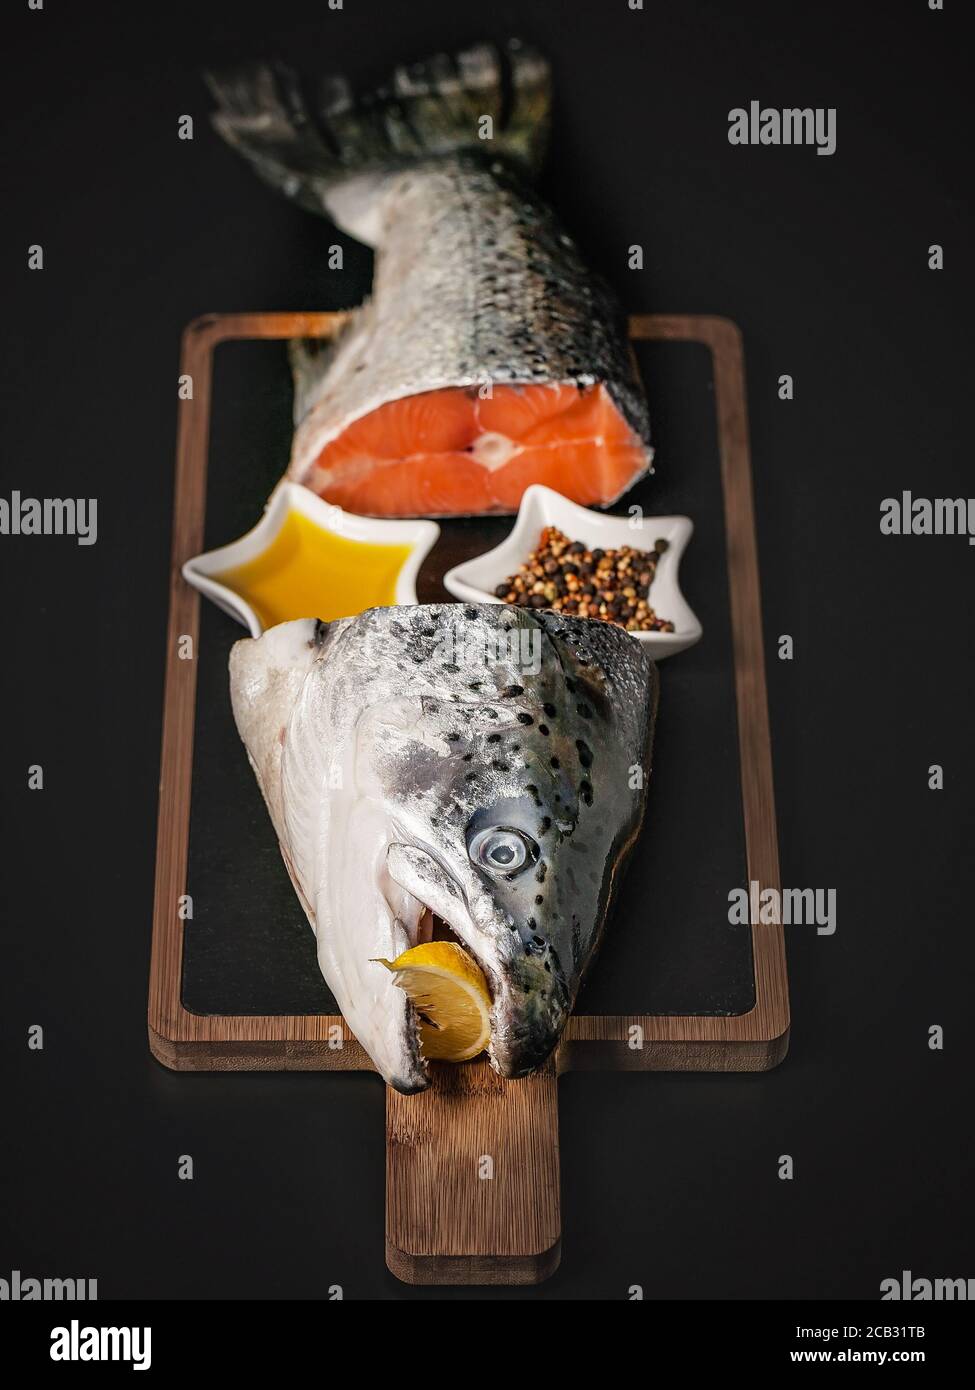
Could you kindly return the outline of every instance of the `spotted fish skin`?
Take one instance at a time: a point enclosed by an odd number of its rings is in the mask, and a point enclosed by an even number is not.
[[[628,343],[623,315],[609,287],[587,268],[574,242],[529,184],[544,149],[550,100],[549,68],[539,54],[514,42],[502,51],[487,45],[396,71],[387,90],[356,100],[342,79],[331,80],[322,110],[313,117],[289,71],[258,66],[210,78],[220,104],[215,126],[267,181],[303,206],[328,214],[342,229],[377,249],[373,294],[335,342],[292,344],[296,428],[288,476],[327,496],[331,477],[322,454],[350,425],[393,401],[448,389],[558,384],[581,390],[602,386],[631,435],[632,459],[595,499],[608,505],[649,469],[652,457],[646,401]],[[476,136],[485,115],[494,122],[492,139]]]
[[[613,625],[494,605],[444,605],[376,609],[326,625],[303,619],[235,644],[231,658],[231,687],[236,721],[267,802],[293,882],[317,936],[320,966],[350,1026],[388,1082],[409,1092],[429,1084],[413,1011],[377,957],[392,958],[420,940],[427,907],[444,920],[485,972],[492,995],[490,1060],[508,1078],[539,1067],[556,1045],[600,936],[622,868],[642,823],[657,697],[657,672],[635,640]],[[502,847],[507,863],[491,858]]]

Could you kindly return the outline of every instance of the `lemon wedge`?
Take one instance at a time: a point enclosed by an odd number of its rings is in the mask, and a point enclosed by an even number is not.
[[[394,961],[379,959],[396,977],[396,983],[404,989],[420,1016],[420,1038],[423,1054],[427,1059],[459,1062],[471,1059],[484,1050],[490,1040],[490,1010],[492,1001],[485,977],[475,960],[458,944],[446,941],[431,941],[406,950]]]

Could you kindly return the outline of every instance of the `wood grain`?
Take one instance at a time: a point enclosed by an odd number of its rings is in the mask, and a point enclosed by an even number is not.
[[[334,336],[350,317],[343,313],[258,313],[203,316],[184,332],[181,371],[194,379],[194,399],[180,403],[161,769],[149,1011],[149,1042],[156,1059],[177,1070],[331,1070],[374,1069],[340,1016],[221,1016],[192,1014],[181,1003],[183,921],[178,916],[178,901],[185,892],[193,745],[196,662],[179,660],[177,649],[181,634],[197,639],[200,596],[181,579],[181,565],[203,548],[212,354],[222,341]],[[641,316],[629,321],[632,339],[704,342],[712,353],[726,529],[748,877],[763,887],[780,887],[742,344],[737,327],[728,320],[702,316]],[[763,1070],[776,1065],[787,1051],[789,1023],[788,994],[782,926],[752,927],[756,1003],[748,1013],[730,1016],[690,1015],[572,1016],[556,1058],[557,1070],[602,1067],[635,1070]]]
[[[421,1284],[526,1284],[539,1282],[553,1273],[560,1259],[560,1229],[557,1077],[553,1061],[532,1077],[505,1083],[484,1061],[461,1066],[441,1065],[435,1069],[434,1083],[427,1091],[408,1098],[387,1087],[386,1258],[391,1271],[406,1282]]]
[[[548,1276],[559,1263],[560,1241],[557,1075],[567,1069],[762,1071],[780,1062],[788,1046],[789,1014],[783,931],[781,925],[752,927],[756,1003],[748,1013],[732,1016],[573,1016],[555,1057],[538,1076],[505,1083],[483,1062],[437,1069],[429,1091],[406,1098],[387,1088],[387,1264],[398,1277],[412,1283],[533,1283]],[[181,580],[181,564],[203,549],[212,354],[218,344],[228,340],[334,336],[350,316],[343,314],[259,313],[203,317],[188,326],[183,339],[181,371],[194,379],[193,399],[180,404],[148,1020],[150,1049],[161,1063],[176,1070],[375,1070],[340,1016],[207,1016],[189,1013],[181,1002],[183,928],[177,907],[186,889],[197,663],[178,657],[180,638],[198,639],[199,595]],[[742,344],[736,325],[714,317],[654,316],[631,319],[631,338],[705,343],[712,353],[725,515],[747,875],[763,888],[780,886]],[[494,1177],[480,1178],[477,1163],[487,1155],[494,1164]]]

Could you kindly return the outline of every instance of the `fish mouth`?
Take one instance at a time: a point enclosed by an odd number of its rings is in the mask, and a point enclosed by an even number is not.
[[[526,949],[519,933],[496,913],[488,914],[470,904],[462,887],[444,865],[428,850],[394,842],[388,847],[386,868],[397,890],[395,903],[402,921],[404,906],[413,926],[414,945],[431,940],[448,940],[463,949],[481,969],[491,996],[489,1062],[504,1077],[513,1079],[536,1071],[555,1048],[568,1014],[568,999],[564,980],[556,959],[547,947]],[[418,1054],[422,1057],[419,1014],[410,1011]]]

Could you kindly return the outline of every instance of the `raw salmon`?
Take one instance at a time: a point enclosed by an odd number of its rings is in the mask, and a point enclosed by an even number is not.
[[[214,125],[268,183],[376,250],[373,293],[334,343],[292,343],[296,428],[288,476],[351,511],[384,516],[449,515],[515,512],[526,486],[541,481],[582,504],[610,504],[649,469],[652,456],[646,404],[616,300],[604,282],[588,270],[575,244],[529,185],[545,150],[550,108],[550,70],[539,54],[513,41],[502,50],[486,45],[399,69],[378,93],[355,97],[345,79],[328,79],[319,111],[310,111],[300,83],[289,70],[256,65],[210,79],[220,104]]]
[[[303,479],[316,493],[354,513],[392,517],[516,512],[523,492],[531,483],[544,483],[583,505],[602,504],[621,495],[644,466],[643,444],[623,420],[603,386],[581,387],[553,384],[549,386],[498,386],[490,399],[480,399],[476,389],[449,388],[388,403],[352,424],[324,449]]]
[[[292,621],[235,644],[229,660],[234,717],[266,802],[287,869],[316,938],[319,965],[348,1024],[385,1079],[403,1093],[424,1089],[430,1081],[418,1014],[383,963],[429,939],[434,914],[482,970],[491,992],[489,1060],[504,1077],[519,1077],[540,1067],[556,1046],[600,938],[627,858],[640,830],[647,795],[659,680],[641,645],[612,624],[493,604],[378,607],[334,622]]]

